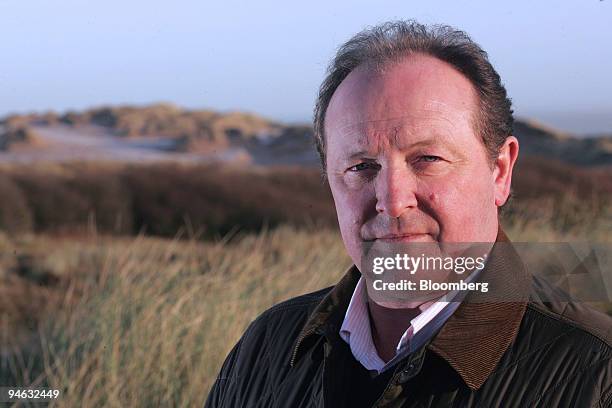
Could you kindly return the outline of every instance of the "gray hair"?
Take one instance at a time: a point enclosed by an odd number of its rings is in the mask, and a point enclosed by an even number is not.
[[[474,130],[480,136],[492,163],[499,152],[499,148],[512,133],[513,117],[510,100],[498,74],[488,60],[487,53],[464,32],[449,26],[442,25],[426,26],[410,20],[388,22],[367,29],[357,34],[341,46],[328,68],[327,74],[320,87],[314,110],[314,130],[316,147],[320,157],[324,172],[326,167],[326,143],[324,127],[326,111],[334,93],[344,79],[357,67],[366,64],[382,67],[387,64],[398,61],[412,54],[420,53],[437,58],[450,64],[471,81],[479,97],[479,108],[473,120]]]

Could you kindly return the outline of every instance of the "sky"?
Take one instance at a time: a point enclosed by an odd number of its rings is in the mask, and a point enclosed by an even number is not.
[[[512,98],[516,115],[535,118],[565,130],[581,133],[612,132],[612,0],[527,0],[499,1],[409,0],[291,1],[181,0],[168,1],[114,0],[0,0],[0,115],[52,110],[59,112],[105,105],[169,102],[191,109],[237,110],[253,112],[284,122],[309,122],[312,117],[312,107],[327,65],[339,45],[364,28],[392,19],[414,19],[422,23],[448,24],[464,30],[486,50]]]

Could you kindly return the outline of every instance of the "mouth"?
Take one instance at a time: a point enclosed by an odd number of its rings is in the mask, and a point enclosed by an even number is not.
[[[391,234],[375,238],[375,241],[392,243],[405,242],[418,242],[431,241],[431,235],[424,233],[412,233],[408,234]]]

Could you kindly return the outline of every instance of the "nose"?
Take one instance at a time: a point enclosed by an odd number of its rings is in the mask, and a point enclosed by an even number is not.
[[[416,188],[416,183],[415,176],[409,169],[405,162],[395,165],[382,168],[377,176],[375,185],[377,202],[376,207],[377,212],[384,214],[392,218],[398,218],[407,210],[417,207]]]

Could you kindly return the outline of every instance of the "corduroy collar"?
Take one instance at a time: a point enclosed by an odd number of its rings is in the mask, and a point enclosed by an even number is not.
[[[476,293],[470,293],[455,312],[446,322],[427,347],[445,360],[461,377],[471,389],[479,389],[495,368],[503,355],[516,336],[526,308],[531,279],[500,225],[495,245],[478,281],[489,282],[489,286],[498,292],[493,297]],[[343,277],[315,308],[296,340],[291,361],[292,366],[299,357],[305,339],[315,334],[337,332],[353,292],[361,275],[356,266],[352,264]]]

